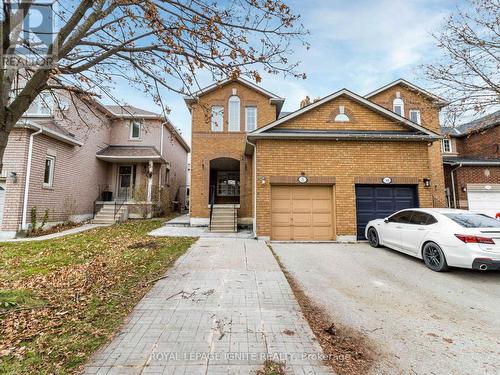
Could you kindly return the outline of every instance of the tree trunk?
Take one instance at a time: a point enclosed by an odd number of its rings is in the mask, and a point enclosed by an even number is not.
[[[14,127],[17,121],[13,121],[13,119],[7,115],[9,111],[5,110],[0,110],[0,175],[3,171],[3,161],[5,149],[6,149],[9,136],[10,133]]]

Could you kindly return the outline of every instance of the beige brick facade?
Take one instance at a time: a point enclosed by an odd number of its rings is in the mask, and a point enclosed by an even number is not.
[[[103,189],[110,189],[116,197],[118,177],[118,163],[98,159],[95,154],[110,145],[142,145],[153,146],[159,151],[163,149],[162,155],[170,167],[169,181],[166,180],[167,168],[166,164],[155,164],[153,176],[153,188],[162,187],[170,190],[170,198],[183,202],[185,198],[187,156],[189,149],[176,133],[160,119],[143,119],[142,139],[132,142],[129,138],[129,119],[114,119],[103,109],[74,101],[79,106],[78,112],[72,101],[67,99],[72,104],[63,115],[56,109],[51,117],[32,117],[28,119],[39,126],[71,132],[82,145],[68,144],[46,133],[38,134],[33,137],[33,153],[32,157],[26,221],[30,224],[30,210],[36,207],[40,221],[47,209],[49,213],[49,224],[69,220],[91,219],[94,209],[94,203]],[[15,128],[10,135],[4,157],[4,173],[0,178],[6,178],[5,201],[0,231],[7,236],[20,230],[23,216],[23,206],[28,157],[29,139],[34,129]],[[53,185],[49,187],[43,185],[46,156],[54,157]],[[124,163],[137,165],[137,183],[144,182],[148,179],[145,174],[147,162]],[[15,180],[10,176],[13,171],[18,176]],[[161,129],[163,125],[163,146],[161,140]]]
[[[338,236],[354,237],[356,233],[356,184],[381,184],[384,177],[391,177],[394,185],[417,185],[419,205],[423,207],[443,206],[445,202],[442,161],[439,141],[419,140],[366,140],[274,139],[255,139],[256,151],[252,156],[244,156],[243,151],[246,140],[243,122],[240,133],[229,133],[227,127],[227,101],[235,89],[244,108],[245,102],[256,102],[259,109],[259,127],[275,121],[275,109],[263,95],[236,82],[231,82],[202,95],[192,107],[193,123],[191,216],[197,218],[208,218],[209,167],[211,159],[225,155],[240,160],[242,187],[240,218],[252,216],[252,158],[256,159],[256,232],[258,236],[271,237],[271,194],[273,187],[285,184],[297,184],[298,175],[308,176],[310,185],[331,185],[333,196],[334,233]],[[395,119],[385,115],[345,94],[311,108],[299,115],[290,117],[275,128],[283,131],[304,130],[313,131],[394,132],[410,136],[417,131]],[[409,118],[409,109],[420,110],[422,126],[434,132],[439,133],[439,108],[435,106],[429,97],[400,85],[388,88],[369,100],[392,111],[392,103],[398,90],[405,103],[404,118]],[[212,105],[224,105],[224,131],[220,133],[211,131],[209,111]],[[342,111],[349,116],[349,122],[335,122],[335,117]],[[424,179],[432,181],[430,187],[424,186]]]
[[[201,96],[196,104],[192,105],[192,145],[190,213],[192,218],[206,219],[209,215],[209,183],[210,161],[219,158],[232,158],[240,161],[240,208],[238,214],[239,219],[248,222],[253,215],[252,210],[252,160],[243,154],[246,142],[245,119],[245,106],[257,106],[257,126],[261,127],[276,119],[276,106],[271,104],[268,97],[238,82],[233,82]],[[233,132],[228,130],[228,100],[234,91],[240,99],[240,132]],[[212,132],[211,127],[211,120],[210,116],[211,106],[224,106],[223,127],[223,132]]]

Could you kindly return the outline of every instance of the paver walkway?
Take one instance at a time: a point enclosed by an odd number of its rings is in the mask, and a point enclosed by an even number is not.
[[[321,364],[322,351],[305,319],[281,270],[264,242],[254,240],[219,238],[202,238],[168,271],[165,279],[160,280],[136,307],[119,333],[110,344],[95,354],[85,370],[85,374],[255,374],[267,357],[287,363],[287,374],[331,374],[330,370]]]

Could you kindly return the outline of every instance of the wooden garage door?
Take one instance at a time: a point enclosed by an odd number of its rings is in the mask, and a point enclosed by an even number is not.
[[[272,186],[271,191],[271,238],[274,240],[334,240],[334,227],[332,207],[332,186]]]

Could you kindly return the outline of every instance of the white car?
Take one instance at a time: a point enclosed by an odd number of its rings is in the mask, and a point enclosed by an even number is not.
[[[500,221],[485,215],[464,210],[446,209],[407,209],[399,211],[384,219],[376,219],[369,222],[365,230],[365,235],[372,247],[385,246],[424,260],[427,267],[434,271],[446,271],[448,266],[486,270],[500,270]]]

